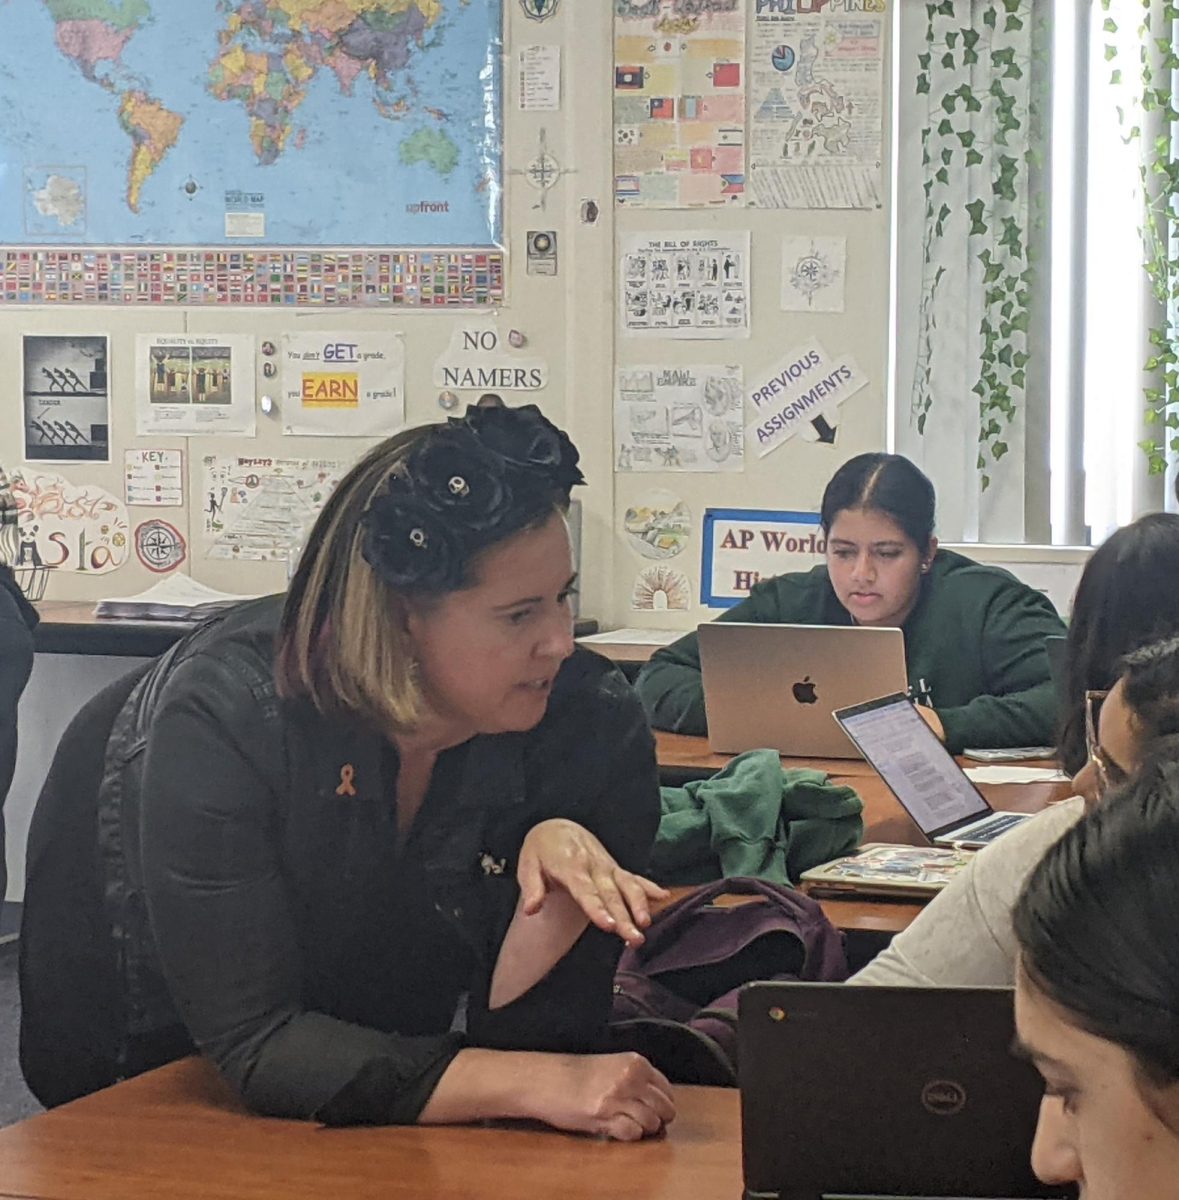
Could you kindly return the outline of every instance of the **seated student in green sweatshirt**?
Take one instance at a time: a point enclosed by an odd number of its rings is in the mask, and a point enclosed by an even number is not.
[[[723,621],[819,625],[893,626],[904,630],[909,683],[917,689],[923,681],[933,708],[922,713],[950,750],[1053,743],[1057,696],[1050,679],[1045,637],[1064,633],[1064,625],[1049,599],[1005,571],[940,548],[934,535],[935,492],[928,478],[904,456],[868,452],[851,459],[836,472],[823,494],[820,517],[826,540],[826,565],[758,582],[745,599],[718,617]],[[653,727],[682,733],[707,733],[697,636],[694,632],[655,653],[635,682]]]

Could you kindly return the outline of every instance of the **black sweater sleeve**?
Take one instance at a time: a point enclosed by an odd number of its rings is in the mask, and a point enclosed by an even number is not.
[[[625,869],[645,874],[660,815],[660,798],[654,742],[638,698],[621,673],[595,656],[582,652],[584,675],[576,702],[560,705],[560,712],[542,725],[525,762],[527,786],[540,800],[534,823],[563,816],[589,829]],[[490,1047],[588,1053],[601,1048],[612,1001],[612,979],[623,945],[618,937],[590,926],[548,975],[512,1003],[488,1012],[485,988],[471,995],[467,1031],[472,1044]]]
[[[141,826],[144,886],[157,952],[175,1004],[197,1046],[215,1062],[252,1110],[269,1115],[376,1123],[413,1123],[463,1039],[456,1035],[406,1037],[361,1027],[302,1008],[302,960],[278,853],[276,826],[286,775],[278,723],[263,714],[267,703],[230,664],[202,658],[179,665],[165,686],[149,730],[142,783]]]

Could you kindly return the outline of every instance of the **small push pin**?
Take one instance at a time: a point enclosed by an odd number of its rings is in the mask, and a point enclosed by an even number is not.
[[[449,411],[454,410],[459,404],[458,396],[452,391],[447,390],[440,393],[438,397],[438,405],[444,410]]]
[[[274,401],[270,395],[265,394],[260,397],[259,404],[263,413],[268,415],[274,410]]]
[[[508,332],[508,342],[514,348],[518,349],[523,347],[527,342],[526,336],[518,330],[513,329]]]

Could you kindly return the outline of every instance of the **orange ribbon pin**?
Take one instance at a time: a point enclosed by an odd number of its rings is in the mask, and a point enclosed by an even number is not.
[[[356,796],[357,792],[353,782],[355,774],[355,770],[352,764],[346,764],[341,767],[340,776],[340,783],[336,790],[336,796]]]

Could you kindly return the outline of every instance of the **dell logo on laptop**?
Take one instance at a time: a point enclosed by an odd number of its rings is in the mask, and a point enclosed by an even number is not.
[[[942,1116],[951,1116],[959,1113],[965,1108],[967,1096],[964,1087],[955,1081],[945,1080],[931,1080],[922,1088],[921,1101],[924,1108],[933,1115]]]

